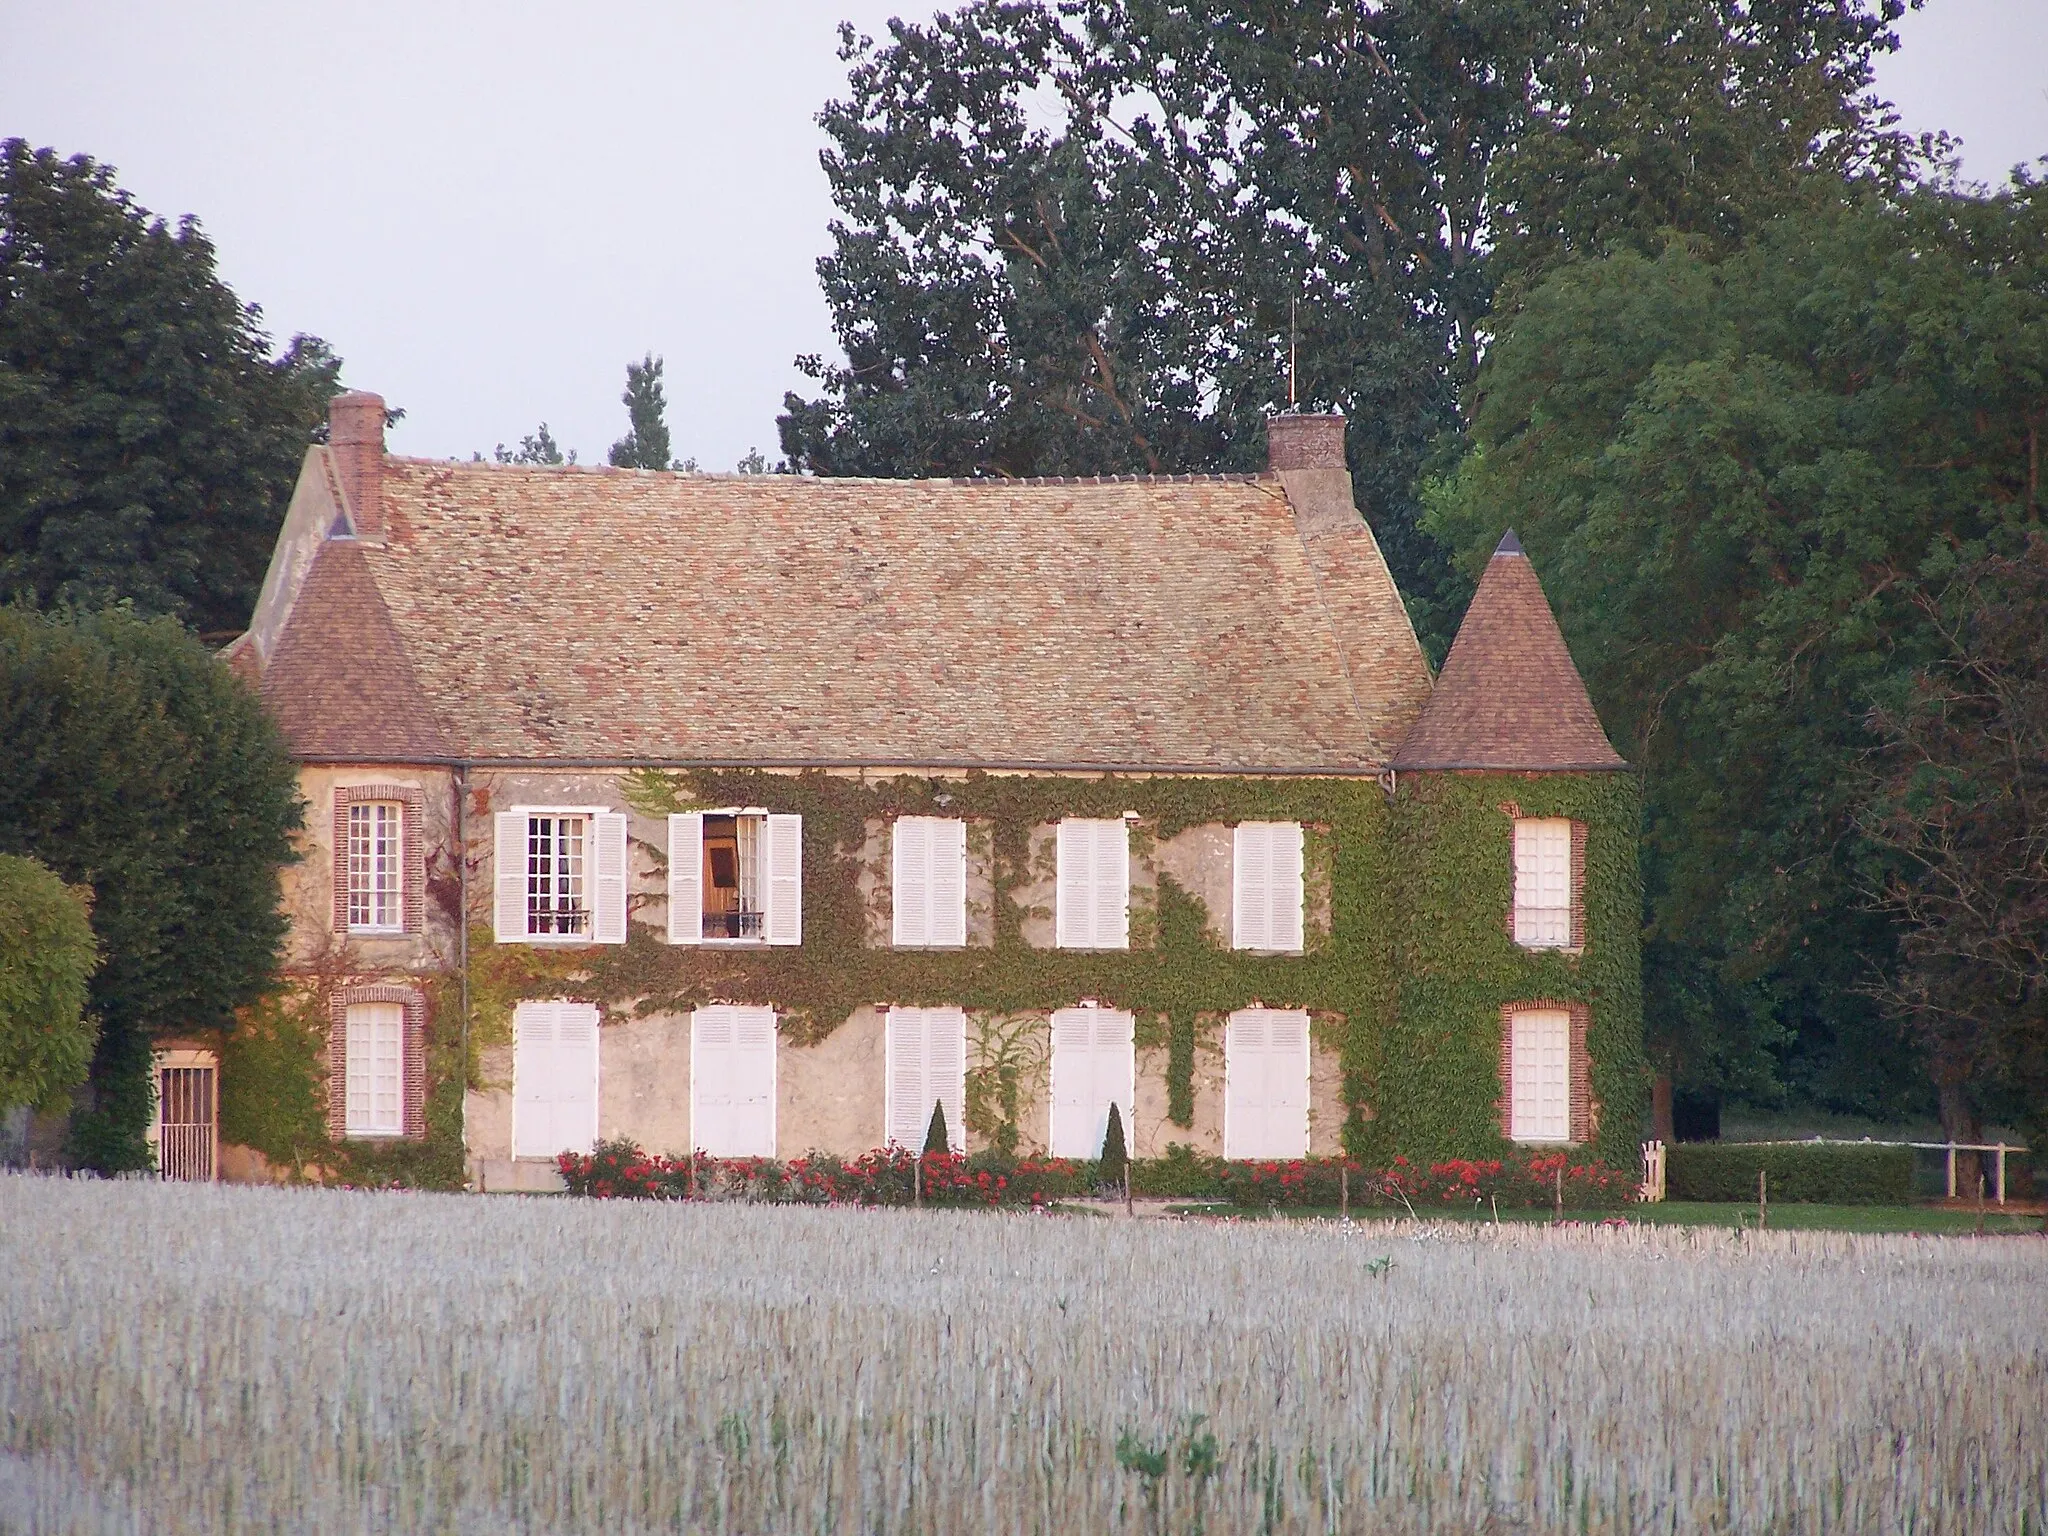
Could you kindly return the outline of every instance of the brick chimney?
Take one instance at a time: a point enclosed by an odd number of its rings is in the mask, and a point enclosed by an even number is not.
[[[373,393],[350,391],[331,398],[329,444],[353,527],[361,539],[382,539],[384,532],[382,493],[386,408],[383,398]]]
[[[1345,447],[1346,420],[1341,414],[1289,414],[1274,414],[1267,418],[1269,467],[1274,472],[1311,469],[1342,469],[1346,468]]]

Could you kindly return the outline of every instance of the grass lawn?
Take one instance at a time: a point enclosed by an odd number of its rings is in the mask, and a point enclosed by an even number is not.
[[[1977,1229],[1977,1212],[1950,1208],[1786,1203],[1768,1207],[1768,1224],[1772,1229],[1878,1233],[1973,1234]],[[1673,1201],[1633,1206],[1619,1212],[1567,1211],[1567,1221],[1594,1222],[1619,1217],[1636,1224],[1738,1228],[1757,1224],[1755,1205]],[[2042,1215],[2001,1213],[1994,1208],[1985,1212],[1983,1230],[1988,1235],[2041,1234]],[[1418,1209],[1418,1214],[1430,1219],[1492,1221],[1492,1212],[1460,1208]],[[1264,1217],[1267,1213],[1216,1205],[1172,1206],[1174,1214]],[[1504,1222],[1549,1222],[1551,1213],[1542,1209],[1501,1210],[1498,1218]],[[1285,1209],[1272,1214],[1295,1219],[1337,1219],[1336,1209]],[[1377,1207],[1354,1211],[1355,1220],[1406,1220],[1406,1213]]]

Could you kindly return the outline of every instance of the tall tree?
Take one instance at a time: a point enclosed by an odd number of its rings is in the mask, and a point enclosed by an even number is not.
[[[234,632],[247,624],[304,453],[324,419],[340,366],[321,341],[301,335],[274,356],[255,307],[242,304],[216,274],[213,247],[189,215],[172,230],[116,186],[112,168],[10,139],[0,144],[0,600],[24,595],[40,603],[130,600],[142,611],[177,616],[203,632]]]
[[[1262,415],[1291,402],[1343,409],[1352,418],[1351,466],[1369,517],[1425,636],[1440,652],[1457,617],[1462,590],[1418,524],[1417,478],[1460,429],[1459,405],[1486,341],[1506,163],[1568,129],[1581,182],[1603,184],[1555,209],[1534,203],[1517,214],[1529,228],[1566,227],[1563,254],[1603,240],[1609,228],[1717,210],[1768,183],[1778,197],[1775,167],[1819,165],[1816,149],[1778,155],[1772,176],[1702,180],[1696,201],[1630,212],[1635,160],[1662,152],[1632,139],[1626,112],[1560,111],[1561,58],[1596,70],[1610,97],[1637,106],[1678,94],[1662,74],[1675,68],[1624,24],[1642,8],[1613,0],[980,0],[922,26],[894,22],[882,43],[842,30],[850,93],[820,117],[833,146],[823,159],[842,217],[818,267],[846,361],[798,360],[822,388],[816,399],[790,394],[778,424],[792,464],[821,474],[1065,474],[1256,469],[1262,458]],[[1844,98],[1861,87],[1895,0],[1798,0],[1780,10],[1776,104],[1800,103],[1799,123],[1847,118],[1861,126],[1874,107]],[[1699,75],[1742,78],[1750,22],[1742,0],[1697,0]],[[1589,14],[1613,59],[1584,43]]]
[[[301,823],[297,776],[281,735],[254,693],[173,620],[146,620],[120,608],[96,614],[51,615],[0,606],[0,853],[38,858],[66,881],[93,890],[92,926],[102,953],[88,996],[101,1025],[92,1067],[93,1110],[73,1117],[75,1152],[86,1165],[112,1170],[146,1166],[151,1041],[169,1032],[229,1024],[234,1009],[257,998],[270,980],[287,923],[279,907],[279,869],[294,856],[290,833]]]
[[[665,420],[665,402],[662,383],[663,360],[648,353],[640,363],[628,362],[626,386],[621,398],[628,409],[629,433],[611,446],[609,461],[613,466],[665,470],[676,467],[671,456],[671,440]]]
[[[1432,507],[1432,527],[1475,566],[1510,523],[1538,561],[1605,721],[1647,776],[1648,1022],[1665,1068],[1708,1086],[1747,1087],[1779,1066],[1804,1090],[1847,1107],[1883,1108],[1899,1057],[1865,994],[1869,977],[1892,967],[1896,925],[1862,899],[1880,855],[1858,831],[1860,764],[1875,744],[1868,717],[1935,644],[1918,599],[1930,569],[2040,518],[2039,442],[2048,402],[2048,196],[2031,183],[1993,200],[1924,192],[1900,200],[1862,199],[1783,218],[1725,259],[1676,243],[1653,260],[1631,251],[1561,268],[1533,290],[1486,360],[1471,457]]]
[[[86,1011],[88,981],[99,957],[90,922],[90,892],[68,886],[39,861],[0,853],[0,1119],[18,1107],[57,1108],[87,1075],[96,1033],[96,1023]]]

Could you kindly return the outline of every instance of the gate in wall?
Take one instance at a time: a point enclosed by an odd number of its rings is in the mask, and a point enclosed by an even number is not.
[[[218,1063],[213,1051],[173,1048],[158,1052],[155,1059],[157,1108],[152,1130],[159,1174],[166,1179],[211,1182],[217,1177],[218,1131]]]

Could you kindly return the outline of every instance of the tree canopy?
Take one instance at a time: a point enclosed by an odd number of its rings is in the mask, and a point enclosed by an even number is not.
[[[672,460],[670,435],[665,419],[665,399],[662,383],[663,361],[649,353],[638,363],[627,363],[627,383],[621,399],[628,409],[629,429],[625,437],[613,443],[608,462],[619,467],[665,470],[677,467]]]
[[[12,139],[0,144],[0,600],[27,597],[41,604],[131,601],[139,611],[177,616],[202,632],[236,632],[248,622],[304,452],[323,422],[340,364],[319,340],[301,335],[274,356],[255,307],[242,304],[216,274],[213,247],[190,216],[171,229],[118,188],[111,168]]]
[[[0,852],[38,858],[66,881],[91,887],[101,962],[90,983],[90,1006],[102,1025],[91,1076],[95,1110],[73,1120],[81,1160],[110,1170],[144,1165],[150,1041],[167,1033],[226,1025],[234,1009],[259,997],[272,975],[287,922],[279,907],[279,869],[294,856],[291,837],[301,818],[296,772],[281,735],[253,692],[172,619],[144,619],[124,610],[45,615],[20,607],[0,607]]]
[[[71,1089],[85,1080],[97,1031],[86,1007],[88,982],[99,957],[90,922],[90,891],[71,888],[37,860],[0,854],[0,1116],[17,1107],[57,1108]]]
[[[1893,962],[1897,928],[1866,901],[1882,855],[1858,830],[1873,715],[1941,652],[1924,605],[1930,582],[2040,519],[2039,437],[2048,403],[2048,203],[2039,184],[1987,200],[1927,190],[1901,199],[1858,198],[1782,217],[1724,256],[1675,240],[1654,258],[1631,251],[1560,268],[1534,288],[1487,358],[1472,435],[1476,450],[1434,502],[1430,524],[1474,570],[1505,527],[1515,526],[1540,568],[1604,720],[1647,779],[1648,1003],[1651,1037],[1670,1069],[1728,1087],[1764,1089],[1778,1063],[1802,1086],[1842,1102],[1877,1094],[1891,1039],[1861,996]]]
[[[1733,0],[1660,0],[1650,11],[1605,0],[1332,0],[1195,4],[1188,0],[979,0],[921,26],[895,21],[882,43],[841,30],[850,91],[820,115],[833,144],[823,159],[841,215],[819,270],[845,363],[799,359],[821,393],[786,397],[781,444],[792,466],[822,474],[1011,475],[1247,470],[1263,465],[1263,415],[1292,402],[1344,410],[1360,498],[1431,649],[1442,654],[1463,596],[1418,524],[1420,475],[1455,440],[1503,271],[1526,283],[1544,263],[1670,227],[1732,238],[1785,203],[1798,176],[1896,170],[1908,154],[1868,97],[1869,64],[1898,0],[1806,0],[1764,9]],[[1646,135],[1640,123],[1677,106],[1689,126]]]

